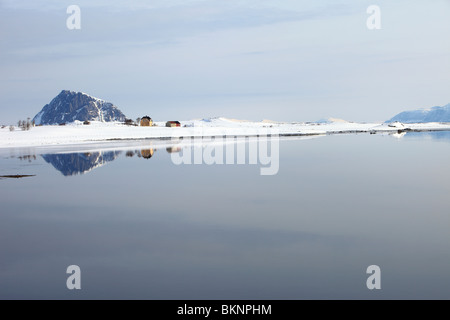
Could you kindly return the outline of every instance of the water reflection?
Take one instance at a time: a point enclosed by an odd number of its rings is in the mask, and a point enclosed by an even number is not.
[[[251,141],[255,142],[260,141],[264,143],[269,143],[267,139],[252,137],[235,137],[236,140],[225,141],[222,139],[213,139],[209,138],[201,139],[185,139],[155,140],[148,142],[143,141],[139,142],[129,142],[114,144],[104,144],[97,147],[83,146],[83,151],[74,152],[67,146],[68,151],[58,150],[51,150],[51,152],[41,154],[42,158],[65,176],[71,176],[79,174],[84,174],[102,166],[107,163],[115,160],[123,152],[126,158],[136,157],[148,160],[154,157],[158,149],[164,150],[171,155],[182,152],[183,149],[198,148],[208,149],[209,153],[217,153],[211,148],[224,148],[226,144],[245,144]],[[316,138],[320,136],[303,137],[287,138],[285,140],[303,140]],[[26,155],[26,159],[35,159],[35,156]]]
[[[158,148],[165,148],[168,153],[179,152],[182,148],[174,145],[181,142],[177,139],[177,141],[167,143],[161,141],[142,144],[144,143],[104,144],[100,145],[96,148],[95,146],[81,152],[67,152],[59,150],[41,154],[42,158],[65,176],[72,176],[87,173],[117,159],[123,152],[126,158],[138,157],[144,159],[151,159],[154,155]],[[28,155],[24,156],[19,156],[18,159],[32,160],[36,160],[36,155]],[[185,143],[185,145],[191,145]],[[132,149],[129,147],[135,147]]]
[[[410,132],[405,136],[408,138],[421,138],[419,139],[429,138],[433,140],[441,141],[450,142],[450,131],[435,131],[433,132]]]
[[[117,159],[120,154],[122,154],[123,150],[117,150],[115,151],[95,151],[71,153],[53,153],[41,154],[42,158],[65,176],[71,176],[79,174],[83,174],[91,171]],[[125,151],[125,157],[130,158],[136,156],[139,158],[148,159],[152,158],[156,150],[155,148],[142,148],[144,149],[130,150]],[[168,152],[174,152],[169,150],[169,146],[167,149]],[[177,149],[181,151],[181,148]]]
[[[43,154],[42,157],[46,162],[51,164],[54,168],[61,172],[65,176],[71,176],[88,172],[103,165],[116,159],[121,153],[121,151],[110,151],[108,152],[91,152],[79,153],[57,154]]]
[[[35,154],[31,155],[30,154],[26,155],[18,156],[18,159],[21,160],[25,160],[29,162],[31,162],[37,159]]]
[[[157,150],[160,149],[170,154],[182,152],[183,148],[200,147],[205,147],[212,143],[214,144],[214,140],[204,141],[196,141],[188,139],[178,139],[166,141],[136,142],[132,143],[128,142],[120,145],[114,144],[105,144],[84,149],[83,152],[79,152],[56,150],[52,150],[41,154],[42,158],[65,176],[72,176],[87,173],[117,159],[123,153],[128,158],[136,157],[148,160],[154,157]],[[450,141],[450,131],[426,132],[403,132],[398,132],[388,133],[389,136],[397,139],[414,138],[422,139],[425,138],[442,141]],[[28,149],[25,154],[19,155],[12,155],[12,158],[17,158],[24,161],[31,162],[37,160],[36,156],[39,152],[32,153]],[[300,137],[295,138],[283,138],[283,140],[301,140],[317,138],[319,137]],[[248,142],[248,138],[243,140]]]
[[[142,157],[146,159],[150,159],[153,155],[154,153],[154,149],[142,149],[140,153]]]
[[[119,147],[122,150],[106,151],[91,151],[62,153],[49,153],[41,154],[42,158],[65,176],[72,176],[87,173],[117,159],[121,153],[125,152],[125,157],[130,158],[135,156],[144,159],[151,159],[157,150],[157,147],[147,146],[146,147],[133,150],[125,150]],[[171,145],[165,148],[168,153],[180,152],[182,148],[178,146]],[[31,161],[36,159],[36,154],[32,155],[19,156],[18,159]],[[162,145],[161,148],[165,149]]]
[[[177,146],[169,146],[171,147],[167,147],[166,150],[169,153],[176,153],[181,151],[181,147]]]
[[[389,135],[395,138],[400,139],[404,137],[407,133],[403,131],[399,130],[398,132],[390,133]]]
[[[447,169],[450,149],[433,140],[406,139],[415,134],[407,134],[401,139],[379,134],[335,135],[313,141],[281,141],[280,146],[280,173],[269,177],[262,177],[254,166],[176,166],[169,162],[174,150],[180,148],[182,153],[198,145],[185,140],[178,144],[165,141],[119,142],[91,145],[32,148],[3,152],[1,174],[37,174],[34,178],[1,180],[0,249],[0,299],[338,299],[448,299],[450,294],[450,260],[449,207],[450,173]],[[93,173],[68,179],[57,172],[38,155],[67,156],[67,164],[80,164],[69,157],[104,158],[117,152],[115,161]],[[66,289],[66,267],[72,264],[80,265],[82,272],[82,290],[75,292]],[[366,268],[374,263],[382,268],[382,290],[368,290]],[[152,149],[151,161],[142,157]],[[34,164],[27,163],[34,155],[38,157]],[[208,143],[200,145],[208,152]],[[178,205],[172,205],[175,196]]]

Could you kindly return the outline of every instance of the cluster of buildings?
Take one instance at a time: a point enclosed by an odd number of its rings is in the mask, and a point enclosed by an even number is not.
[[[149,116],[145,116],[141,118],[140,122],[140,126],[151,126],[153,125],[153,121]],[[166,127],[180,127],[180,122],[178,121],[167,121],[166,123]]]

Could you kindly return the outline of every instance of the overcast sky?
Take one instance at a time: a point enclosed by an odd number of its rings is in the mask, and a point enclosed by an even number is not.
[[[114,103],[131,119],[147,114],[155,120],[182,120],[219,116],[253,120],[267,119],[293,121],[311,121],[332,117],[356,121],[383,121],[403,110],[447,104],[450,100],[450,0],[379,0],[328,0],[324,1],[284,0],[234,0],[80,1],[2,0],[0,7],[0,124],[16,123],[20,119],[33,116],[63,89],[81,91]],[[70,30],[66,27],[67,7],[76,3],[81,9],[81,30]],[[367,7],[374,4],[381,8],[381,30],[370,30],[366,27]]]

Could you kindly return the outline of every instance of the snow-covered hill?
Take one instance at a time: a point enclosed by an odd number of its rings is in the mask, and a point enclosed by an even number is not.
[[[74,122],[75,120],[82,121],[86,120],[91,121],[109,122],[112,121],[125,121],[125,115],[115,106],[111,103],[91,96],[81,92],[76,92],[67,90],[63,90],[33,118],[36,124],[48,125]]]
[[[438,106],[427,109],[421,109],[409,111],[405,111],[398,114],[386,122],[388,123],[398,121],[404,123],[414,123],[437,122],[450,122],[450,103],[444,106]]]

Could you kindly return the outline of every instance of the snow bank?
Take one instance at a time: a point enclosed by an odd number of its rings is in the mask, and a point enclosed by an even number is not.
[[[181,127],[165,128],[165,122],[155,122],[156,126],[148,127],[127,126],[117,122],[100,122],[92,121],[90,125],[84,125],[79,121],[63,126],[54,125],[35,127],[28,131],[23,131],[16,127],[14,131],[10,131],[8,126],[0,130],[0,148],[57,145],[64,145],[113,140],[128,140],[209,136],[252,136],[268,134],[278,134],[282,136],[293,136],[364,132],[394,132],[400,130],[431,131],[444,130],[450,130],[450,123],[395,124],[393,127],[388,124],[372,123],[335,122],[319,123],[301,123],[297,122],[287,123],[260,121],[262,122],[238,121],[221,117],[203,120],[181,121]]]

